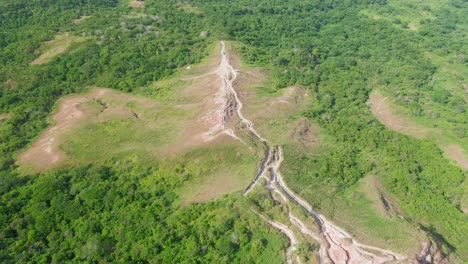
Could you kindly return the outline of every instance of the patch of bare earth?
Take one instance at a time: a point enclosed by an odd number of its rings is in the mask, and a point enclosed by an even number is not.
[[[307,119],[301,119],[294,124],[292,130],[290,131],[290,135],[291,141],[295,143],[303,148],[311,148],[320,143],[320,138],[316,135],[319,128],[317,125],[313,124]]]
[[[80,24],[91,17],[92,16],[80,16],[80,18],[72,20],[73,23],[77,25]]]
[[[456,144],[450,144],[452,145],[443,146],[442,148],[445,152],[447,156],[455,161],[462,167],[466,169],[468,169],[468,156],[462,147]]]
[[[443,254],[441,250],[438,246],[437,244],[430,240],[427,240],[421,244],[419,253],[413,257],[412,262],[413,263],[427,263],[448,264],[453,263],[448,257]]]
[[[177,6],[178,9],[188,13],[198,14],[202,14],[198,7],[191,5],[186,2],[184,3],[182,3]]]
[[[415,31],[419,30],[420,27],[418,27],[420,26],[414,23],[409,23],[408,26],[409,29]]]
[[[385,97],[377,93],[375,93],[370,96],[370,104],[373,115],[387,127],[391,129],[402,133],[411,136],[421,139],[427,137],[429,133],[429,129],[426,128],[413,123],[399,116],[392,111],[387,103],[388,97]]]
[[[2,113],[4,114],[0,114],[0,121],[6,120],[6,119],[10,118],[10,114],[6,113]]]
[[[224,95],[220,89],[222,82],[217,73],[218,67],[221,59],[217,56],[210,58],[209,62],[204,65],[193,68],[191,67],[183,74],[188,75],[181,79],[184,83],[184,88],[180,90],[179,96],[183,98],[186,103],[178,105],[177,107],[189,110],[193,113],[193,117],[185,122],[185,128],[176,144],[167,149],[166,155],[173,156],[185,152],[200,146],[208,144],[240,144],[234,139],[221,131],[223,130],[225,114]],[[196,72],[197,74],[189,76],[190,72]]]
[[[130,1],[129,5],[132,7],[137,8],[143,8],[145,7],[145,3],[144,1],[140,1],[132,0],[134,1]]]
[[[105,100],[119,98],[119,100],[136,102],[142,105],[152,103],[148,100],[123,94],[113,90],[104,88],[95,88],[87,94],[80,94],[67,96],[60,100],[56,111],[52,118],[53,123],[38,139],[29,149],[19,155],[18,160],[18,164],[25,167],[33,167],[35,171],[43,171],[55,168],[66,163],[69,160],[64,152],[60,149],[60,145],[65,141],[64,135],[70,131],[84,126],[88,124],[108,121],[117,118],[141,118],[138,114],[126,108],[116,105],[108,105]]]
[[[399,116],[393,112],[387,102],[388,98],[378,93],[375,93],[370,96],[369,104],[370,103],[371,110],[374,116],[387,127],[395,131],[420,139],[425,139],[429,137],[431,132],[436,132],[435,130],[418,125]],[[448,157],[456,162],[460,166],[466,169],[468,168],[468,158],[462,147],[456,144],[452,144],[448,145],[440,145],[439,147],[445,152]]]
[[[63,134],[70,129],[78,125],[82,121],[88,119],[91,115],[96,113],[96,109],[90,109],[86,107],[86,103],[93,99],[98,99],[111,90],[105,89],[96,89],[87,95],[74,95],[68,96],[62,99],[56,112],[52,118],[55,124],[48,128],[31,147],[18,157],[18,163],[32,165],[39,170],[46,170],[54,167],[65,160],[66,160],[66,155],[57,147],[61,144]]]

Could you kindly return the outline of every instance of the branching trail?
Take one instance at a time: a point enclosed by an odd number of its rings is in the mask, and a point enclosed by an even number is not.
[[[289,212],[289,224],[293,226],[305,237],[309,237],[317,241],[320,245],[319,255],[320,263],[331,263],[335,264],[342,263],[358,264],[367,263],[389,263],[403,260],[405,257],[391,251],[361,244],[357,242],[347,233],[335,225],[318,212],[307,202],[294,193],[286,184],[279,171],[283,159],[282,148],[273,145],[256,131],[252,122],[243,116],[242,111],[243,106],[234,87],[234,82],[238,75],[238,71],[230,64],[224,41],[221,41],[221,61],[218,70],[218,74],[222,82],[219,92],[222,108],[217,113],[221,114],[222,123],[210,130],[209,135],[213,136],[217,134],[224,133],[242,141],[232,130],[225,127],[227,123],[234,115],[239,119],[242,126],[251,136],[255,140],[263,146],[265,151],[264,157],[256,175],[245,191],[244,196],[251,192],[264,178],[266,186],[271,193],[278,194],[282,201],[276,200],[289,207],[294,205],[299,206],[306,210],[320,228],[320,234],[315,234],[298,218]],[[273,221],[261,216],[270,225],[288,236],[290,244],[287,254],[287,263],[293,263],[293,254],[298,242],[293,230],[285,224]]]

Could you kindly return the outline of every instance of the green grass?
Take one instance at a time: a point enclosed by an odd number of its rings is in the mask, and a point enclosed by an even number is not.
[[[405,254],[410,254],[416,251],[420,243],[424,238],[421,233],[417,231],[418,227],[409,223],[398,215],[394,215],[389,219],[377,209],[378,203],[380,203],[379,198],[371,194],[368,187],[364,187],[363,179],[357,184],[350,188],[345,192],[326,200],[321,203],[322,212],[334,222],[350,233],[359,241],[363,243],[393,250]]]
[[[463,54],[463,48],[459,46],[466,38],[464,21],[456,17],[463,17],[463,8],[450,7],[449,1],[438,1],[434,0],[424,1],[412,0],[408,1],[398,0],[389,0],[387,5],[380,6],[376,5],[361,11],[362,15],[378,20],[386,21],[398,27],[416,30],[434,30],[434,24],[442,22],[449,8],[456,20],[453,24],[451,41],[444,41],[430,36],[421,35],[417,31],[418,38],[422,39],[421,50],[423,55],[436,69],[429,83],[420,89],[413,87],[379,87],[385,94],[392,97],[396,103],[395,110],[413,121],[430,129],[435,128],[431,140],[443,145],[455,143],[468,150],[468,129],[466,125],[468,118],[466,99],[466,85],[465,76],[468,76],[468,71]],[[435,27],[438,31],[442,29]],[[433,43],[438,43],[439,47]]]
[[[69,33],[60,34],[56,35],[54,39],[46,42],[37,52],[40,56],[34,60],[31,64],[42,64],[46,63],[50,61],[59,55],[67,51],[75,44],[81,43],[87,40],[87,37],[76,36]]]
[[[396,215],[389,218],[378,209],[379,197],[372,193],[372,190],[364,186],[363,179],[343,190],[336,178],[342,175],[321,164],[320,160],[326,160],[335,155],[333,149],[338,147],[324,134],[321,143],[313,152],[307,153],[302,152],[293,146],[285,146],[285,160],[281,169],[286,180],[290,186],[298,195],[302,197],[327,218],[348,232],[361,243],[389,249],[402,253],[411,253],[415,251],[423,238],[417,227]],[[341,164],[345,171],[350,169]],[[388,199],[392,199],[389,194],[385,194]],[[304,161],[301,157],[308,157]],[[315,159],[319,162],[310,162]]]
[[[391,22],[396,26],[406,28],[413,30],[419,30],[421,26],[421,21],[425,19],[435,19],[435,13],[447,4],[446,0],[439,1],[431,0],[422,2],[418,0],[389,0],[387,5],[383,6],[375,6],[371,9],[363,9],[360,13],[371,18],[379,20],[385,20]]]
[[[244,146],[214,145],[194,150],[172,161],[178,163],[182,164],[193,173],[187,176],[189,179],[179,193],[182,203],[198,202],[211,199],[216,198],[226,193],[236,191],[243,191],[248,185],[255,175],[259,157],[254,153]]]
[[[445,107],[434,104],[424,105],[432,110],[430,111],[445,113],[438,118],[433,118],[426,116],[417,116],[412,115],[411,110],[397,103],[387,100],[386,103],[395,115],[399,116],[411,123],[413,123],[417,126],[421,126],[427,128],[428,136],[426,139],[434,142],[441,147],[452,144],[460,145],[465,151],[468,151],[468,142],[467,137],[460,137],[453,128],[458,126],[453,123],[456,118],[457,123],[463,124],[468,119],[468,113],[462,113],[459,115],[454,115],[453,113],[447,112]],[[391,98],[391,95],[387,94],[385,95]],[[464,128],[466,126],[457,125]],[[382,91],[374,91],[380,93]]]
[[[71,158],[86,162],[92,162],[97,160],[104,160],[113,157],[122,157],[132,153],[138,153],[140,157],[154,158],[158,149],[167,145],[170,141],[171,127],[160,128],[143,126],[134,120],[114,120],[91,125],[73,132],[67,136],[69,138],[62,148]]]

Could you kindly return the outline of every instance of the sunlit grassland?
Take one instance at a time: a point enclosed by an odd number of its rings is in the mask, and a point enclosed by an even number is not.
[[[42,64],[46,63],[50,61],[59,55],[69,50],[73,45],[81,43],[87,40],[87,37],[76,36],[69,33],[62,33],[64,34],[59,34],[55,36],[55,38],[51,40],[44,43],[40,49],[36,51],[40,56],[30,63],[34,65],[37,64]]]
[[[439,1],[425,1],[411,0],[407,1],[403,0],[390,0],[387,5],[381,6],[376,5],[371,9],[365,9],[360,11],[360,13],[374,19],[385,20],[393,23],[397,26],[403,27],[412,30],[419,30],[421,26],[421,21],[425,19],[435,19],[434,13],[438,11],[442,7],[447,4],[447,0]]]
[[[353,235],[360,242],[384,248],[385,247],[404,254],[410,254],[416,250],[420,242],[424,240],[424,236],[418,231],[418,227],[410,223],[394,212],[390,212],[388,217],[382,212],[383,208],[379,210],[378,208],[382,202],[379,197],[373,193],[373,186],[366,186],[363,178],[355,185],[348,189],[343,193],[324,200],[321,204],[321,211],[345,230]]]
[[[179,193],[183,205],[191,202],[201,202],[217,198],[223,194],[232,191],[243,191],[248,185],[255,175],[259,159],[257,155],[244,146],[241,145],[237,146],[219,144],[197,149],[171,161],[182,164],[193,173],[187,177],[191,178]]]
[[[321,144],[308,153],[302,152],[293,146],[285,146],[285,160],[281,169],[288,184],[296,193],[311,203],[311,205],[327,218],[348,232],[361,243],[391,249],[397,252],[406,253],[414,252],[423,238],[416,225],[411,224],[396,213],[384,213],[378,206],[383,206],[375,186],[369,186],[365,184],[365,178],[362,178],[348,188],[343,189],[335,178],[342,176],[343,171],[327,168],[323,160],[331,160],[337,162],[341,158],[333,158],[334,153],[333,149],[342,147],[336,146],[332,139],[322,133]],[[345,170],[353,169],[345,164],[335,164]],[[386,199],[393,201],[391,195],[385,192]],[[322,175],[326,170],[328,174]]]

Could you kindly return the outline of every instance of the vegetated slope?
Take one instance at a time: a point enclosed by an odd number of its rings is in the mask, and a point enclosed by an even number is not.
[[[161,88],[162,83],[166,83],[164,92],[158,93],[153,100],[102,88],[92,88],[89,93],[70,95],[60,100],[53,118],[54,123],[47,129],[31,147],[19,155],[18,162],[21,173],[33,173],[71,165],[102,162],[111,158],[124,157],[128,155],[136,155],[150,163],[160,160],[171,160],[200,171],[181,193],[182,198],[187,202],[204,201],[219,197],[227,193],[244,189],[254,172],[257,158],[255,152],[247,149],[235,139],[221,133],[207,137],[213,126],[217,128],[219,120],[214,113],[223,112],[223,106],[218,104],[216,95],[221,82],[216,73],[219,58],[216,54],[209,57],[203,64],[193,65],[188,69],[181,69],[177,75],[144,88],[145,93]]]
[[[86,40],[86,38],[82,37],[75,36],[71,36],[67,33],[57,35],[51,40],[44,43],[43,47],[38,50],[39,55],[40,56],[30,63],[33,65],[43,64],[48,62],[55,57],[67,51],[73,44],[82,42]],[[76,21],[73,22],[76,23]]]
[[[6,263],[90,261],[95,262],[149,262],[168,263],[192,261],[208,263],[230,262],[269,263],[283,263],[281,253],[287,244],[286,239],[279,233],[269,228],[256,214],[246,209],[247,205],[239,194],[223,198],[217,201],[180,208],[176,206],[178,198],[177,192],[197,171],[176,163],[159,163],[155,166],[146,166],[134,156],[93,166],[80,166],[43,174],[36,178],[15,178],[11,174],[7,182],[11,184],[15,179],[21,182],[20,186],[2,184],[0,203],[0,216],[2,249],[0,253],[0,259]]]
[[[416,138],[425,139],[429,138],[438,144],[443,151],[445,152],[446,156],[453,160],[461,167],[468,170],[468,156],[465,154],[462,146],[457,144],[445,142],[443,138],[443,132],[436,128],[427,128],[408,120],[403,117],[396,114],[390,106],[390,102],[387,101],[388,97],[385,97],[378,93],[374,93],[370,97],[369,103],[373,114],[387,127],[391,129]]]
[[[261,64],[275,64],[278,68],[277,86],[281,87],[293,84],[310,86],[316,100],[307,115],[320,123],[321,127],[331,136],[329,149],[318,157],[308,157],[286,156],[286,176],[295,190],[320,207],[334,207],[332,201],[368,173],[379,175],[387,188],[400,202],[410,221],[420,223],[424,229],[429,231],[446,253],[455,252],[466,258],[468,242],[463,235],[467,230],[466,218],[461,209],[466,196],[465,173],[447,162],[434,144],[410,139],[388,131],[373,118],[366,104],[373,83],[387,83],[393,86],[403,85],[421,89],[426,84],[434,69],[429,60],[421,55],[425,53],[415,44],[419,38],[412,32],[397,28],[384,21],[375,21],[359,14],[360,9],[369,6],[357,4],[322,3],[314,2],[272,3],[267,1],[250,4],[245,1],[237,1],[226,8],[212,1],[207,3],[199,2],[199,6],[204,6],[204,14],[222,22],[219,26],[233,38],[246,44],[242,51],[248,61]],[[317,190],[317,185],[322,187],[315,192],[307,192],[308,187]]]
[[[371,174],[377,175],[401,206],[407,220],[421,226],[446,254],[466,259],[468,255],[466,215],[460,210],[466,206],[466,173],[448,164],[434,144],[409,138],[387,130],[373,118],[366,104],[371,88],[384,84],[388,87],[408,87],[422,91],[434,73],[435,67],[417,44],[421,38],[416,32],[398,27],[386,21],[375,20],[359,14],[362,10],[387,5],[386,1],[335,2],[331,1],[298,1],[283,2],[239,1],[192,1],[187,9],[167,1],[146,1],[144,9],[130,10],[114,2],[38,3],[29,1],[7,2],[0,11],[0,25],[2,29],[0,43],[1,112],[11,113],[11,117],[0,123],[0,172],[2,193],[12,187],[12,197],[5,202],[9,204],[19,201],[18,193],[24,181],[14,175],[14,156],[46,127],[45,119],[59,96],[80,90],[87,85],[116,88],[129,91],[172,74],[174,69],[196,61],[204,55],[206,46],[215,38],[200,34],[204,31],[221,32],[242,44],[241,52],[248,62],[263,65],[271,65],[275,74],[274,87],[286,87],[294,84],[308,87],[312,105],[304,116],[319,123],[325,135],[326,151],[318,155],[297,154],[285,148],[285,178],[292,188],[326,214],[334,210],[334,202],[343,198],[363,176]],[[53,38],[59,26],[62,32],[84,33],[95,38],[73,54],[63,54],[47,64],[31,67],[27,64],[35,58],[33,52],[42,42]],[[456,9],[467,10],[464,2],[450,0],[445,12],[439,13],[436,20],[428,21],[423,36],[432,49],[439,50],[455,31],[460,23],[446,18],[453,18],[448,11]],[[2,241],[8,240],[10,246],[18,236],[20,243],[27,243],[24,232],[16,233],[11,229],[12,213],[21,211],[21,206],[6,207],[3,203],[1,209],[8,208],[2,215]],[[40,234],[40,241],[15,250],[12,256],[26,248],[40,252],[42,243],[49,245],[44,233],[37,233],[34,226],[29,225],[31,235]],[[77,25],[71,21],[82,15],[94,15],[85,22]],[[26,224],[33,223],[27,216]],[[269,206],[265,198],[262,205]],[[447,47],[456,48],[456,43]]]
[[[463,141],[464,147],[467,151],[467,127],[466,120],[468,120],[466,88],[466,77],[468,73],[465,56],[468,52],[467,44],[468,38],[466,31],[468,24],[466,13],[466,3],[459,1],[426,1],[420,5],[412,1],[389,0],[388,5],[380,6],[374,6],[362,11],[373,19],[387,21],[391,25],[406,31],[414,29],[411,33],[420,43],[421,56],[430,62],[433,73],[426,81],[417,86],[405,82],[397,86],[384,82],[374,83],[373,86],[381,89],[386,96],[390,96],[404,113],[428,128],[441,128],[441,133],[439,137],[447,141]]]

